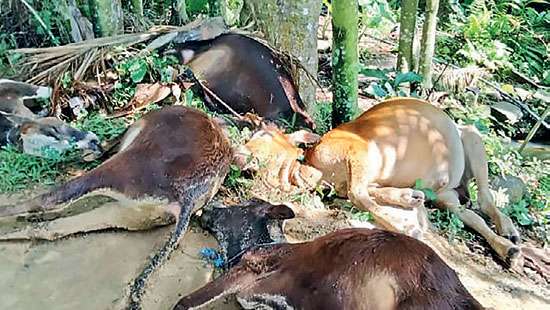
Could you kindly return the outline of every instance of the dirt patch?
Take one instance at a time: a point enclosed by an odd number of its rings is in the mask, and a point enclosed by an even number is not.
[[[509,271],[502,268],[487,257],[481,257],[470,252],[465,245],[459,244],[450,244],[443,237],[433,234],[429,234],[425,241],[440,254],[445,261],[455,270],[466,287],[484,306],[499,309],[546,309],[550,303],[550,289],[543,284],[538,284],[524,276],[514,274]]]
[[[139,272],[151,254],[155,252],[167,238],[171,228],[166,227],[146,232],[110,232],[82,235],[51,242],[0,242],[0,309],[123,309],[122,304],[128,285]],[[170,260],[153,276],[144,299],[144,309],[168,309],[178,300],[179,296],[187,294],[208,282],[212,276],[212,268],[201,259],[199,252],[203,247],[216,247],[215,239],[194,227],[186,234],[179,247]]]
[[[0,241],[0,296],[0,309],[123,309],[128,293],[128,286],[150,257],[167,239],[172,229],[172,225],[142,232],[113,231],[94,233],[81,233],[55,241]],[[461,243],[451,244],[441,236],[430,233],[424,238],[458,274],[466,287],[483,305],[497,309],[545,309],[550,303],[550,289],[542,284],[538,284],[524,276],[513,274],[494,262],[491,257],[474,253]],[[204,247],[217,247],[215,240],[193,224],[170,260],[152,275],[143,300],[144,309],[170,309],[180,297],[190,293],[213,279],[213,269],[201,259],[199,252]],[[344,212],[337,210],[327,210],[315,199],[302,195],[303,202],[290,204],[296,214],[296,218],[285,222],[285,233],[290,242],[306,241],[345,227],[371,227],[370,223],[351,220]],[[217,301],[201,309],[238,309],[233,299]],[[2,199],[2,203],[18,201],[14,197]],[[105,205],[103,210],[111,210]]]

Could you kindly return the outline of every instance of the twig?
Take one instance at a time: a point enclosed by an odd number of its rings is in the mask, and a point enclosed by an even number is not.
[[[520,147],[518,151],[521,154],[524,148],[525,148],[527,144],[533,137],[538,130],[540,126],[543,121],[550,113],[550,107],[549,105],[543,113],[541,117],[535,124],[529,132],[525,140]]]
[[[242,116],[234,110],[218,96],[204,84],[201,80],[197,79],[198,84],[200,85],[203,90],[204,90],[211,96],[218,101],[226,108],[236,117],[241,121],[244,121],[244,117]]]

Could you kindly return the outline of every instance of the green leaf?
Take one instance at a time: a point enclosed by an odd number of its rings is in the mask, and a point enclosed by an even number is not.
[[[138,60],[134,62],[133,62],[128,69],[130,73],[131,78],[134,83],[138,83],[142,81],[145,76],[147,72],[147,64],[142,60]]]
[[[375,69],[363,68],[360,70],[360,74],[362,74],[367,77],[375,78],[381,80],[387,80],[388,78],[385,71],[379,69]]]
[[[374,90],[374,95],[377,97],[384,97],[388,94],[387,93],[381,86],[376,83],[373,83],[372,86],[373,92]]]
[[[529,214],[523,213],[519,213],[514,216],[517,218],[519,224],[520,224],[523,226],[528,226],[532,224],[533,222],[533,220],[527,215]]]
[[[397,75],[394,82],[394,87],[396,87],[403,83],[412,82],[422,82],[423,77],[413,72],[409,71],[410,72],[396,74]]]
[[[432,189],[426,188],[421,191],[424,192],[425,196],[428,201],[433,201],[437,200],[437,195]]]

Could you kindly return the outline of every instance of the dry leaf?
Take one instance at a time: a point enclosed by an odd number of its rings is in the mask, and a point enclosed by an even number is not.
[[[139,108],[147,105],[153,103],[159,102],[164,99],[171,94],[172,91],[170,86],[166,85],[163,85],[159,83],[153,84],[137,84],[135,94],[133,98],[126,107],[126,108],[131,106],[135,108]]]
[[[171,85],[171,91],[173,95],[176,100],[176,103],[179,103],[180,101],[182,91],[180,87],[177,83],[175,83]]]

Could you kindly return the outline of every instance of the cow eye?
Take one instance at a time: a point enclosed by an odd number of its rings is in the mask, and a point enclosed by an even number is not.
[[[53,127],[49,127],[43,132],[48,136],[50,136],[54,138],[59,139],[60,135],[61,135],[57,128]]]

